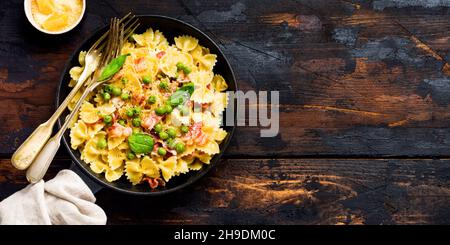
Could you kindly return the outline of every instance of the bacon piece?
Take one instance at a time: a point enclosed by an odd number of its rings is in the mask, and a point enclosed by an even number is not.
[[[126,137],[130,136],[132,133],[132,128],[128,127],[125,127],[124,131],[123,129],[123,134],[122,135]]]
[[[155,152],[155,154],[160,146],[160,144],[159,143],[155,143],[153,148],[153,152]]]
[[[188,145],[191,145],[195,143],[199,145],[203,145],[206,143],[207,139],[207,135],[201,130],[202,126],[202,122],[197,122],[192,125],[189,130],[184,137],[180,138]]]
[[[158,178],[146,178],[148,177],[142,179],[145,181],[147,181],[150,187],[150,188],[154,189],[158,187],[159,183],[160,182],[156,179]]]
[[[146,128],[146,129],[150,130],[163,118],[160,116],[155,115],[157,114],[152,113],[152,114],[143,118],[142,127]]]
[[[145,103],[145,96],[142,94],[137,94],[133,93],[132,96],[132,103],[135,104],[143,106]]]
[[[108,136],[112,138],[117,137],[128,136],[132,133],[132,129],[129,127],[125,127],[119,124],[119,123],[115,123],[107,129]]]
[[[156,178],[157,181],[159,185],[160,186],[164,187],[166,184],[166,183],[163,179],[159,178]]]
[[[192,138],[198,138],[202,132],[201,129],[203,125],[202,126],[202,122],[196,122],[198,123],[194,123],[190,128],[190,131],[192,135]]]
[[[119,117],[119,112],[116,110],[113,114],[113,121],[111,122],[115,123]]]
[[[201,146],[206,144],[207,140],[207,136],[206,134],[202,132],[202,133],[198,138],[194,140],[197,144]]]
[[[165,55],[165,51],[161,51],[157,53],[156,56],[159,60],[160,59]]]
[[[134,63],[134,67],[136,72],[140,72],[146,70],[148,66],[146,59],[143,57],[135,59]]]
[[[201,105],[203,110],[206,110],[210,105],[210,103],[202,103]]]

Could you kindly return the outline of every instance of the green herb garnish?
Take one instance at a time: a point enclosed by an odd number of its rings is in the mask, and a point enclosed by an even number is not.
[[[121,55],[116,58],[112,59],[110,63],[104,67],[104,68],[100,76],[99,81],[103,81],[108,79],[110,78],[118,72],[122,67],[126,60],[127,56],[129,56],[129,54],[124,54],[126,55]]]

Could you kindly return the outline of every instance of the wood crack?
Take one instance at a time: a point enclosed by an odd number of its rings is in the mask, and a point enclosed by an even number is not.
[[[449,62],[429,45],[425,42],[419,38],[407,28],[397,20],[394,20],[394,23],[398,25],[402,30],[408,34],[411,39],[416,45],[416,47],[422,50],[436,59],[444,62],[443,67],[442,67],[441,71],[448,75],[449,73],[450,75],[450,67]]]
[[[303,108],[316,109],[328,111],[334,111],[348,113],[358,114],[364,116],[388,116],[385,114],[376,112],[366,111],[354,109],[350,109],[335,107],[331,106],[313,105],[304,105]]]

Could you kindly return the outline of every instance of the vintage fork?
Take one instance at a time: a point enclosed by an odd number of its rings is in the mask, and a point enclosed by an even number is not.
[[[97,87],[110,79],[98,81],[101,69],[98,69],[94,74],[90,82],[89,80],[88,86],[83,93],[81,97],[70,114],[66,119],[60,130],[48,141],[36,157],[36,159],[27,171],[26,177],[30,183],[35,183],[43,178],[59,147],[62,136],[84,101],[88,94],[92,92]],[[111,60],[119,55],[123,44],[124,34],[124,30],[117,19],[114,18],[111,22],[110,32],[107,45],[99,67],[104,68]],[[129,36],[129,32],[124,36]],[[133,29],[137,28],[138,23]]]
[[[86,53],[85,62],[85,67],[76,84],[69,94],[49,119],[37,127],[34,131],[22,144],[14,153],[11,160],[12,164],[18,169],[23,170],[28,168],[44,145],[51,136],[54,125],[59,117],[66,108],[75,95],[85,82],[92,74],[99,65],[99,57],[106,45],[105,39],[107,36],[109,31],[108,31],[98,39]],[[137,21],[135,17],[129,13],[120,20],[120,23],[124,23],[126,33],[132,33],[132,29]]]

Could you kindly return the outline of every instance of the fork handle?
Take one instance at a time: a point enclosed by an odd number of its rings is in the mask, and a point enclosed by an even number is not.
[[[75,86],[53,114],[46,122],[38,126],[35,130],[22,144],[15,152],[12,157],[11,161],[14,167],[21,170],[28,168],[35,158],[39,151],[50,137],[51,136],[53,127],[56,121],[72,100],[83,84],[84,82],[92,72],[90,68],[88,69],[84,69],[76,85]]]
[[[81,82],[78,86],[74,87],[70,93],[57,109],[54,113],[46,122],[39,125],[27,139],[20,146],[14,153],[11,159],[13,166],[20,170],[28,168],[33,161],[40,150],[51,136],[53,127],[59,117],[66,108],[69,103],[73,98],[78,91],[81,86]]]
[[[54,157],[60,146],[60,138],[58,134],[49,140],[38,154],[35,159],[33,163],[28,169],[26,174],[27,180],[31,183],[35,183],[42,179],[47,171]]]
[[[13,166],[20,170],[26,169],[31,163],[37,154],[51,136],[53,126],[47,122],[38,126],[30,136],[24,141],[20,147],[16,150],[11,159]]]

